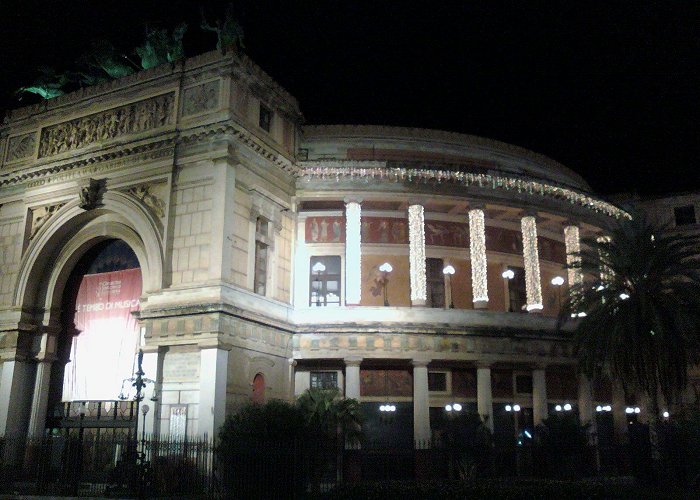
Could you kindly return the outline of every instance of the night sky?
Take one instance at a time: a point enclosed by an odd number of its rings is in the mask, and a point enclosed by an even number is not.
[[[305,0],[291,1],[236,1],[237,16],[245,30],[246,53],[300,101],[307,123],[381,124],[443,129],[501,140],[543,153],[580,173],[600,193],[636,192],[645,195],[700,189],[700,143],[697,124],[700,117],[700,2],[494,2],[414,2]],[[106,38],[127,53],[144,39],[145,27],[171,27],[183,20],[190,23],[184,46],[189,56],[215,48],[215,35],[199,29],[201,4],[211,20],[222,15],[226,2],[94,0],[22,2],[1,2],[0,37],[3,58],[0,73],[0,108],[5,109],[36,102],[31,96],[19,103],[12,90],[32,82],[40,65],[75,70],[75,61],[93,39]]]

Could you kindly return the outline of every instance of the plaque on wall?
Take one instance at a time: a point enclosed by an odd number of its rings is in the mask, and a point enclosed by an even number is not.
[[[185,440],[187,428],[187,405],[173,405],[170,409],[170,439],[178,441]]]

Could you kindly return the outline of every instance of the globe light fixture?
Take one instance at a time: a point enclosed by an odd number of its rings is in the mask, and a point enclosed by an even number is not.
[[[557,286],[562,286],[564,283],[564,278],[560,276],[555,276],[557,277],[552,278],[551,283],[552,285]]]
[[[572,409],[572,405],[568,403],[566,403],[563,408],[565,412],[566,411],[571,411]]]
[[[630,296],[626,293],[625,294],[624,292],[619,294],[619,298],[622,300],[626,300],[629,299]]]
[[[510,269],[506,269],[502,274],[502,277],[509,280],[513,279],[515,275],[514,271]]]
[[[390,263],[386,262],[379,266],[379,271],[382,272],[382,277],[381,282],[383,290],[384,306],[389,306],[388,297],[387,287],[388,281],[388,275],[394,270]]]
[[[326,267],[321,261],[317,261],[312,267],[312,272],[316,274],[316,281],[315,279],[316,287],[316,308],[321,306],[322,285],[321,274],[326,271]]]

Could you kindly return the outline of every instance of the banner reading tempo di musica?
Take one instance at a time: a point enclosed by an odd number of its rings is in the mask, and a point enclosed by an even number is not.
[[[140,268],[119,271],[87,275],[82,278],[77,297],[74,323],[79,333],[73,338],[70,359],[65,368],[62,400],[99,400],[116,399],[120,392],[123,380],[132,376],[140,340],[136,321],[131,313],[138,310],[142,284]]]

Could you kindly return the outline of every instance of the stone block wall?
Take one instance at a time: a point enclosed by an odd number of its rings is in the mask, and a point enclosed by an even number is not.
[[[4,305],[8,306],[12,305],[14,290],[19,271],[19,266],[22,255],[22,246],[24,227],[24,221],[22,217],[13,217],[9,218],[0,218],[0,305]]]

